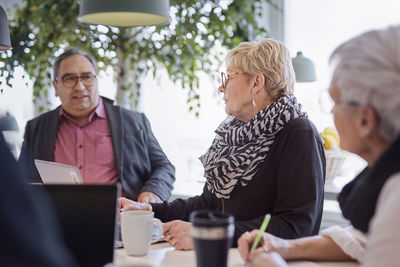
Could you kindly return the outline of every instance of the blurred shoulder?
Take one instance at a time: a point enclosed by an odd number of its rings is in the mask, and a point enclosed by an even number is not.
[[[380,229],[390,229],[389,225],[390,226],[395,227],[400,223],[400,214],[398,211],[400,207],[400,171],[390,176],[383,186],[379,195],[377,204],[376,208],[376,212],[371,223],[372,225],[372,232],[380,232],[379,228]],[[400,245],[400,231],[398,235],[399,240],[398,241]]]
[[[365,266],[398,266],[400,259],[400,255],[398,251],[400,244],[400,231],[397,230],[400,223],[400,213],[398,212],[400,207],[400,173],[395,173],[385,183],[380,193],[374,215],[370,223],[369,228],[367,249],[364,260]]]
[[[393,174],[385,183],[381,191],[379,198],[379,202],[389,202],[396,203],[396,207],[397,205],[400,209],[400,172]]]

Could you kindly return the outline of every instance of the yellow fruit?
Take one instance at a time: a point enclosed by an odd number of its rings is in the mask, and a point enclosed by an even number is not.
[[[330,150],[337,149],[338,145],[337,145],[335,137],[331,135],[324,135],[322,136],[321,136],[324,141],[324,147],[326,150]]]
[[[330,127],[328,127],[324,129],[322,133],[323,134],[328,134],[337,135],[337,133],[335,129]]]
[[[339,136],[337,132],[334,128],[328,127],[323,130],[323,131],[320,135],[321,137],[324,141],[324,147],[329,150],[336,149],[340,148],[340,140]]]
[[[337,145],[341,144],[340,143],[340,139],[339,136],[337,132],[334,128],[328,127],[326,128],[325,128],[321,135],[321,136],[324,135],[329,135],[333,136],[336,140]]]

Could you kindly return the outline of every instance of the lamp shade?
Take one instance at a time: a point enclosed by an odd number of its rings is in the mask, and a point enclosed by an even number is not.
[[[304,57],[302,52],[297,52],[297,53],[296,57],[292,59],[292,62],[294,70],[296,77],[296,82],[311,82],[316,81],[316,73],[314,63],[309,59],[305,57]]]
[[[126,27],[152,25],[162,24],[169,21],[169,0],[81,0],[80,5],[80,12],[77,20],[91,24],[99,24],[111,26]]]
[[[9,32],[7,16],[4,10],[0,4],[0,50],[6,50],[11,48],[11,44]]]
[[[5,116],[1,117],[0,118],[0,131],[18,131],[19,129],[18,124],[14,116],[12,116],[8,111]]]

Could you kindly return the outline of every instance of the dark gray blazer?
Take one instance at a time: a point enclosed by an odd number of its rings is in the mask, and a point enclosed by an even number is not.
[[[144,114],[113,105],[113,101],[103,97],[104,106],[111,133],[115,162],[124,191],[127,197],[131,199],[136,200],[141,192],[145,191],[149,191],[158,195],[161,199],[166,200],[170,197],[175,179],[175,169],[162,150],[153,133],[149,122]],[[43,114],[27,122],[19,161],[27,165],[30,173],[29,182],[42,182],[34,164],[34,159],[38,159],[50,161],[54,161],[54,153],[59,122],[59,117],[60,107],[54,110]]]

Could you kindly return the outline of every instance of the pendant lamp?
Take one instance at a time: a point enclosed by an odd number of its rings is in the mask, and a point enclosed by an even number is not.
[[[7,16],[4,10],[0,4],[0,50],[6,50],[11,49],[11,44],[9,32]]]
[[[12,116],[8,111],[5,116],[1,117],[0,118],[0,131],[18,131],[19,129],[18,124],[14,116]]]
[[[91,24],[100,24],[109,26],[126,27],[156,25],[166,23],[169,21],[169,0],[80,0],[80,12],[77,20]]]
[[[316,81],[316,73],[314,63],[308,58],[304,57],[302,52],[297,52],[297,53],[296,57],[292,59],[292,62],[296,78],[296,82],[311,82]]]

